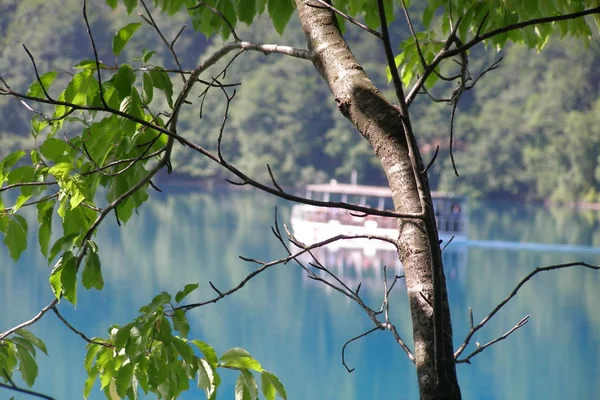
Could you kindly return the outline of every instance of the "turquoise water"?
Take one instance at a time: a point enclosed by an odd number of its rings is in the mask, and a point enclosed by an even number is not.
[[[376,332],[348,346],[345,361],[356,370],[349,375],[341,362],[341,348],[347,340],[371,328],[373,324],[356,304],[304,277],[297,265],[278,265],[254,279],[234,295],[188,314],[192,328],[189,336],[209,342],[220,354],[231,347],[245,347],[264,367],[279,375],[291,399],[418,399],[414,368],[388,332]],[[289,219],[291,205],[250,190],[209,194],[180,189],[153,197],[124,228],[109,220],[98,233],[105,283],[103,292],[80,288],[77,309],[63,301],[59,309],[70,322],[89,336],[105,336],[111,323],[124,324],[136,316],[137,309],[162,290],[175,293],[187,283],[200,282],[200,289],[189,298],[193,301],[213,298],[210,280],[222,291],[234,286],[255,267],[238,259],[238,255],[265,260],[277,259],[286,253],[270,231],[276,204],[281,222]],[[474,342],[486,343],[508,330],[526,315],[532,315],[529,323],[506,339],[473,358],[472,363],[457,366],[464,399],[595,399],[600,390],[600,312],[600,273],[580,268],[539,274],[476,336],[465,354],[474,350]],[[468,307],[472,307],[476,323],[509,294],[518,281],[535,267],[579,260],[600,265],[600,253],[587,252],[509,248],[455,247],[451,244],[444,254],[457,348],[468,331]],[[532,242],[578,246],[600,246],[600,227],[597,214],[510,204],[472,204],[469,237],[478,241]],[[46,341],[50,356],[39,354],[40,373],[34,389],[60,399],[80,399],[85,378],[83,363],[85,344],[50,313],[31,329]],[[0,331],[28,319],[52,299],[47,281],[50,270],[37,248],[34,231],[29,236],[30,248],[17,265],[11,261],[4,246],[0,250],[2,277]],[[392,294],[391,316],[401,335],[411,344],[411,329],[404,286],[401,282]],[[372,268],[362,271],[362,294],[377,309],[382,299],[379,264],[370,260]],[[233,398],[232,384],[237,375],[223,372],[225,382],[219,398]],[[348,257],[344,263],[349,281],[357,278]],[[0,389],[0,398],[29,398]],[[95,386],[92,399],[105,398]],[[183,398],[202,398],[196,390]]]

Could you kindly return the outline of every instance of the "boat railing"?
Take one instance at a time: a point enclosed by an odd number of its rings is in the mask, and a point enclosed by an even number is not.
[[[324,223],[335,221],[343,225],[350,226],[371,226],[380,229],[398,229],[397,220],[394,218],[371,215],[364,216],[356,216],[345,210],[334,208],[320,208],[307,206],[295,208],[294,213],[296,218],[309,222]],[[439,231],[449,233],[464,233],[466,228],[464,219],[460,209],[455,206],[449,210],[436,210],[436,217]]]

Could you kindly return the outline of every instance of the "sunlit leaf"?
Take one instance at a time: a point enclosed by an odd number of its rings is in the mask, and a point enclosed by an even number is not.
[[[65,157],[75,150],[70,146],[65,141],[58,139],[50,137],[44,141],[40,147],[40,151],[43,156],[47,159],[55,162],[66,161]]]
[[[48,92],[54,80],[58,75],[58,71],[51,71],[41,75],[39,81],[37,80],[32,83],[26,93],[26,95],[33,97],[46,98],[43,88]]]
[[[261,375],[261,384],[264,391],[265,382],[269,381],[267,382],[275,389],[278,396],[284,400],[287,400],[287,394],[283,385],[277,376],[270,372],[264,371]]]
[[[215,350],[211,346],[204,342],[199,340],[191,340],[190,342],[196,346],[202,353],[211,367],[216,369],[218,359]]]
[[[15,333],[20,336],[27,340],[47,355],[48,355],[47,349],[43,341],[28,330],[24,328],[18,329]]]
[[[136,23],[131,23],[123,27],[117,31],[113,37],[113,41],[112,48],[113,53],[118,56],[121,52],[127,43],[133,35],[142,24],[141,22],[134,22]]]
[[[118,395],[122,398],[126,395],[127,389],[131,386],[133,377],[134,377],[135,367],[131,362],[129,364],[122,366],[119,371],[116,380],[116,390]]]
[[[185,285],[184,289],[178,292],[175,297],[175,302],[179,303],[188,295],[199,287],[198,283],[194,284],[189,284]]]
[[[38,374],[38,367],[36,361],[28,351],[21,349],[15,354],[19,362],[19,370],[24,382],[30,387],[33,385]]]

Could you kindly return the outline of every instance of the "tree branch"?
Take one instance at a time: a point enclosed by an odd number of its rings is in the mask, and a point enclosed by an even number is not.
[[[583,262],[572,262],[574,263],[559,264],[543,267],[538,267],[527,275],[520,281],[509,295],[502,301],[479,323],[475,326],[473,326],[471,313],[471,328],[463,343],[457,350],[454,355],[455,360],[459,357],[468,345],[474,334],[483,327],[486,323],[490,321],[492,317],[514,297],[515,297],[523,285],[529,281],[532,277],[541,272],[543,272],[578,266],[594,270],[600,270],[600,266],[596,266]],[[523,324],[527,322],[527,316],[514,328],[505,335],[506,337],[515,330],[519,328],[519,324]],[[496,340],[497,341],[502,340],[503,338]],[[473,356],[469,356],[468,359]]]

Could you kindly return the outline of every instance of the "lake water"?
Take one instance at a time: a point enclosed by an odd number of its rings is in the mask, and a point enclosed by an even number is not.
[[[110,323],[124,324],[134,318],[138,309],[163,290],[174,294],[187,283],[200,283],[200,289],[189,298],[195,301],[214,297],[209,281],[222,291],[234,286],[256,267],[240,260],[238,255],[270,261],[286,254],[270,230],[276,205],[282,222],[289,219],[291,205],[255,191],[239,191],[211,194],[176,188],[165,194],[156,195],[121,229],[109,218],[98,233],[105,283],[103,292],[79,290],[77,310],[65,301],[60,304],[61,313],[76,327],[90,336],[105,336]],[[290,399],[418,399],[415,369],[388,332],[376,332],[347,346],[346,362],[356,370],[349,375],[340,360],[343,343],[373,326],[359,307],[339,294],[305,278],[299,268],[291,263],[274,267],[251,281],[239,292],[215,304],[188,312],[192,328],[189,336],[209,342],[219,354],[231,347],[243,347],[283,381]],[[473,358],[471,365],[458,364],[459,379],[464,399],[596,399],[600,390],[600,273],[578,267],[538,275],[473,339],[483,344],[505,332],[526,315],[532,315],[529,323],[506,339]],[[600,264],[600,252],[543,251],[449,245],[444,255],[457,348],[468,331],[468,307],[472,307],[476,322],[482,319],[525,275],[538,266],[576,261]],[[469,235],[474,240],[516,241],[593,246],[600,246],[600,228],[598,214],[520,205],[518,204],[471,204]],[[50,357],[38,353],[40,373],[34,389],[59,399],[82,399],[85,342],[66,328],[51,312],[31,328],[47,342]],[[17,265],[11,261],[5,248],[0,248],[2,283],[0,321],[0,331],[30,318],[52,299],[47,279],[50,270],[37,248],[37,238],[32,231],[29,236],[30,247]],[[405,288],[401,282],[391,297],[391,316],[401,335],[412,344]],[[381,267],[361,271],[364,283],[361,292],[374,308],[382,300],[381,283],[376,277]],[[219,398],[233,398],[232,383],[237,375],[223,371],[224,382]],[[30,397],[0,389],[0,398],[26,399]],[[105,398],[95,386],[91,399]],[[203,398],[195,390],[183,398]],[[346,256],[346,264],[359,255]],[[357,280],[355,271],[347,278]]]

